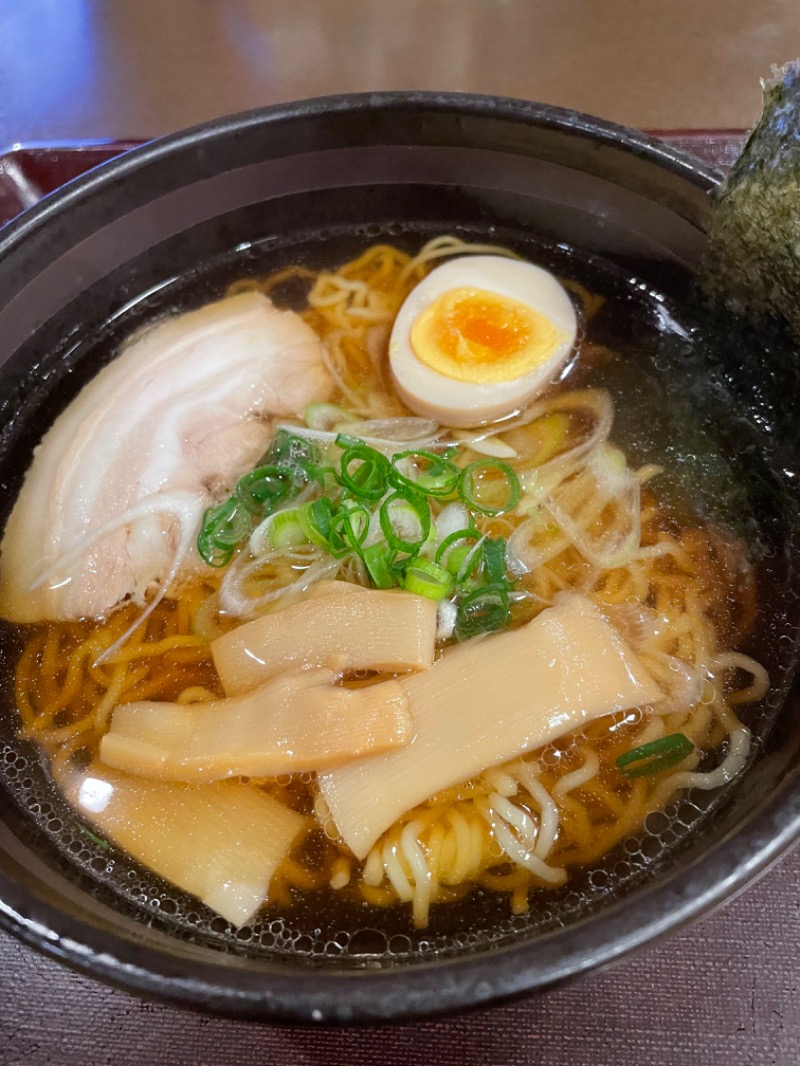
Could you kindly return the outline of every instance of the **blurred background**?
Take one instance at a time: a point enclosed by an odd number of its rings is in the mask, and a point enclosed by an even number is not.
[[[275,102],[334,92],[410,88],[475,91],[542,100],[641,128],[740,128],[752,124],[760,105],[759,79],[769,75],[770,67],[800,53],[800,3],[796,0],[344,0],[13,0],[0,0],[0,147],[26,141],[83,138],[146,138],[227,113]]]

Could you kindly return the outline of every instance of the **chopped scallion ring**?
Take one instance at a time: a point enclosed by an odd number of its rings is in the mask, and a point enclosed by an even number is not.
[[[461,591],[474,591],[484,584],[482,577],[484,568],[483,563],[484,556],[483,551],[486,538],[484,535],[475,545],[456,548],[451,554],[448,563],[448,567],[455,575],[457,584]]]
[[[368,508],[362,503],[350,500],[346,500],[332,515],[330,525],[328,550],[336,557],[341,557],[351,550],[362,556],[361,546],[368,535],[371,515]]]
[[[455,580],[450,572],[438,564],[425,559],[417,558],[406,565],[402,586],[408,591],[436,601],[441,600],[452,593],[455,587]]]
[[[334,512],[334,506],[329,498],[324,496],[302,505],[298,510],[298,520],[303,531],[309,541],[324,550],[329,550],[329,542],[331,523]]]
[[[391,563],[394,553],[383,544],[377,543],[371,545],[364,550],[362,558],[371,579],[377,589],[386,589],[394,587],[397,583],[397,577],[395,571],[391,568]]]
[[[206,563],[215,567],[220,567],[229,562],[237,545],[250,531],[253,525],[252,517],[244,507],[235,497],[231,497],[221,505],[207,509],[204,514],[197,540],[197,550]]]
[[[448,556],[446,564],[448,571],[452,573],[459,585],[464,581],[469,570],[475,568],[474,564],[477,553],[473,544],[461,544],[454,547]]]
[[[272,519],[268,532],[269,543],[276,549],[283,550],[309,543],[309,539],[305,533],[300,522],[297,509],[291,509],[276,513]]]
[[[258,465],[271,464],[275,465],[303,467],[317,463],[319,459],[319,453],[313,442],[303,437],[291,433],[285,429],[279,429],[273,439],[272,443]]]
[[[507,582],[506,573],[506,539],[501,537],[495,538],[487,537],[483,545],[483,564],[487,580],[490,584]]]
[[[297,471],[288,469],[275,465],[262,465],[241,478],[236,485],[235,495],[245,508],[253,514],[259,516],[269,514],[297,492],[298,482],[303,483],[306,479]]]
[[[390,468],[389,462],[384,455],[362,442],[347,447],[342,456],[339,480],[354,496],[371,500],[380,500],[387,490],[388,473]],[[341,434],[337,441],[341,439]]]
[[[427,501],[414,493],[406,494],[399,490],[384,500],[380,507],[379,514],[380,526],[389,547],[396,552],[402,552],[408,557],[415,555],[428,538],[431,527],[431,516]]]
[[[413,449],[393,454],[388,475],[390,483],[400,490],[411,490],[425,495],[439,498],[455,494],[461,474],[460,469],[447,458],[429,451]],[[418,472],[418,477],[409,477],[400,470],[398,464],[404,462],[408,466],[413,466]]]
[[[619,756],[616,760],[616,765],[629,780],[654,774],[670,768],[681,762],[695,750],[693,743],[682,733],[674,733],[633,749]]]
[[[338,433],[335,439],[335,444],[342,449],[346,449],[351,447],[364,445],[364,441],[357,437],[343,433]]]
[[[461,640],[468,639],[482,633],[488,633],[504,627],[509,619],[509,602],[506,588],[496,585],[484,585],[461,600],[458,606],[455,630],[456,636]]]
[[[513,509],[519,501],[521,492],[519,481],[516,474],[509,464],[501,460],[488,458],[474,461],[462,470],[458,487],[458,493],[463,503],[470,509],[491,516],[503,514]]]
[[[456,550],[455,546],[460,544],[461,541],[480,541],[481,534],[475,529],[466,528],[454,532],[445,537],[437,548],[435,555],[435,562],[446,566],[453,573],[457,573],[460,563],[463,559],[463,554],[459,558],[459,562],[454,565],[450,561]],[[471,550],[471,545],[460,545],[460,547],[465,547],[467,551]]]

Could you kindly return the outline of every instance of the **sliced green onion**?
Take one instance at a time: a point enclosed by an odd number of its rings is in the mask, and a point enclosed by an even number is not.
[[[468,564],[472,557],[475,545],[471,544],[462,544],[453,548],[447,557],[446,567],[457,581],[460,574],[462,581],[466,575],[466,571]]]
[[[256,516],[271,514],[278,506],[297,493],[297,477],[294,472],[274,465],[262,465],[238,480],[235,492],[236,496],[246,509]],[[306,479],[302,478],[301,484]]]
[[[407,565],[405,569],[403,584],[404,588],[408,591],[436,601],[441,600],[452,593],[455,587],[455,580],[448,570],[436,563],[425,559],[418,558]]]
[[[449,571],[456,574],[466,553],[460,553],[457,561],[453,561],[457,550],[455,546],[461,541],[467,540],[476,541],[480,539],[481,535],[475,528],[466,528],[454,532],[445,537],[437,548],[435,555],[435,562],[446,566]],[[472,545],[460,545],[468,552],[472,550]]]
[[[231,548],[221,548],[208,541],[204,540],[198,535],[197,545],[198,551],[201,557],[206,564],[214,568],[221,568],[227,566],[231,560],[235,549]]]
[[[300,522],[297,508],[279,512],[272,518],[268,532],[269,543],[276,549],[284,550],[308,543],[309,539],[305,533]]]
[[[359,438],[349,434],[339,432],[335,439],[335,444],[342,449],[346,449],[352,447],[364,445],[364,441]]]
[[[451,556],[451,564],[453,566],[457,584],[462,591],[473,591],[486,583],[482,580],[483,573],[484,545],[487,538],[484,537],[475,544],[464,549],[455,549]],[[457,552],[457,558],[452,558]]]
[[[461,640],[468,639],[482,633],[487,633],[503,628],[509,621],[509,602],[506,588],[498,585],[484,585],[461,600],[458,606],[455,629],[456,637]]]
[[[330,465],[324,465],[310,464],[304,468],[304,472],[309,481],[316,481],[321,487],[323,492],[330,491],[335,491],[339,484],[338,474],[336,468]]]
[[[443,497],[451,495],[456,491],[461,473],[460,469],[446,457],[427,451],[413,449],[393,454],[388,475],[390,483],[399,489],[409,489],[432,497]],[[411,458],[417,467],[423,467],[417,478],[409,478],[398,469],[398,462]]]
[[[260,461],[259,465],[272,465],[281,464],[285,466],[298,466],[303,467],[319,463],[319,453],[314,443],[306,438],[293,434],[285,429],[279,429],[272,440],[269,448]]]
[[[204,514],[197,540],[198,551],[205,562],[214,567],[225,566],[230,560],[236,547],[252,528],[252,517],[235,497],[231,497],[221,505],[207,509]]]
[[[111,845],[106,841],[78,822],[74,822],[79,831],[92,841],[96,846],[102,850],[107,851],[111,850]]]
[[[248,531],[252,523],[251,517],[235,498],[231,497],[218,507],[207,509],[203,517],[202,530],[205,535],[213,539],[215,543],[221,546],[235,548]]]
[[[386,589],[394,587],[397,583],[397,577],[390,563],[395,553],[382,544],[376,543],[365,549],[363,553],[362,558],[373,584],[379,589]]]
[[[204,537],[201,530],[196,541],[198,552],[205,563],[215,568],[220,568],[227,565],[230,561],[233,555],[235,549],[232,547],[221,547],[208,538]]]
[[[488,537],[483,544],[483,565],[487,580],[491,584],[507,583],[506,572],[506,539],[501,537],[495,538]]]
[[[326,483],[326,475],[330,474],[336,483],[336,473],[333,467],[320,465],[321,453],[316,444],[306,438],[291,433],[285,429],[279,429],[270,446],[258,465],[276,465],[282,472],[291,477],[298,489],[309,481],[318,481],[324,488]]]
[[[331,517],[328,550],[336,557],[340,557],[352,550],[362,557],[361,547],[369,531],[371,513],[364,504],[351,500],[345,500]]]
[[[310,542],[325,550],[329,550],[329,540],[334,507],[329,497],[321,497],[302,505],[298,509],[298,520],[304,534]]]
[[[633,749],[619,756],[616,760],[616,765],[627,778],[632,779],[657,773],[677,765],[695,750],[692,742],[683,733],[675,733]]]
[[[489,515],[499,515],[514,509],[520,498],[520,485],[516,474],[509,464],[501,460],[488,458],[476,460],[462,470],[458,487],[459,496],[464,504],[472,510]]]
[[[360,441],[359,443],[346,448],[341,458],[341,471],[339,477],[341,482],[354,496],[376,501],[383,497],[387,488],[387,478],[390,467],[389,462],[383,454]]]
[[[402,552],[407,556],[415,555],[428,538],[431,527],[431,519],[429,507],[426,500],[414,493],[406,494],[399,490],[384,500],[380,507],[379,514],[380,525],[389,547],[396,552]],[[419,533],[418,537],[405,537],[397,528],[403,518],[411,517],[416,523]]]

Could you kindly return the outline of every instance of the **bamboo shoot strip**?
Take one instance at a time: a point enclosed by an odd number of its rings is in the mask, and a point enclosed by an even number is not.
[[[621,636],[585,597],[573,594],[517,630],[502,633],[450,650],[428,671],[399,681],[408,695],[416,732],[412,742],[399,751],[359,759],[319,776],[319,784],[340,833],[356,856],[363,859],[379,836],[403,814],[438,791],[457,784],[490,767],[547,744],[580,725],[606,714],[656,702],[664,696]]]
[[[100,756],[105,764],[143,777],[186,782],[213,781],[235,776],[269,777],[281,774],[330,768],[359,755],[384,751],[409,742],[414,731],[406,693],[395,680],[359,689],[347,689],[333,684],[336,675],[320,667],[283,675],[242,696],[188,706],[164,702],[142,702],[119,705],[113,712],[110,731],[101,739]]]
[[[254,688],[283,671],[306,665],[323,666],[337,673],[352,670],[370,669],[388,673],[427,669],[433,664],[437,619],[437,604],[432,600],[405,592],[356,589],[345,595],[334,595],[331,588],[344,582],[324,582],[328,587],[296,604],[253,620],[212,642],[212,654],[226,694],[237,696]]]
[[[85,773],[60,781],[69,800],[86,820],[153,872],[198,898],[235,926],[245,925],[267,898],[272,877],[303,825],[304,819],[254,785],[238,783],[211,784],[197,788],[135,779],[94,764]]]

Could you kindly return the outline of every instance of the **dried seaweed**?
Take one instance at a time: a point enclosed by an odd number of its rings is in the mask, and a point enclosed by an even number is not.
[[[800,338],[800,60],[773,71],[773,78],[763,84],[764,104],[762,116],[750,135],[742,153],[716,195],[709,226],[709,246],[701,277],[703,286],[710,295],[723,300],[732,309],[758,322],[774,313],[785,317],[796,336]]]

